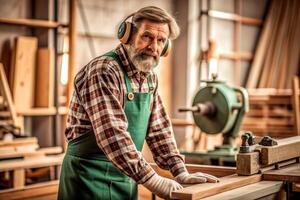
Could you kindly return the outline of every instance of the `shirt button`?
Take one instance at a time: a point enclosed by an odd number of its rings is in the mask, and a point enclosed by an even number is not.
[[[128,101],[129,99],[130,101],[134,99],[134,94],[131,92],[127,94]]]

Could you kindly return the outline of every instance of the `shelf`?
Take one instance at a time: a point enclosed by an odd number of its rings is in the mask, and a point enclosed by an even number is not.
[[[68,111],[67,107],[60,107],[57,109],[54,107],[50,107],[52,108],[34,108],[23,110],[16,111],[19,116],[49,116],[58,114],[61,115],[67,115]]]
[[[4,24],[17,25],[29,26],[33,27],[50,28],[57,28],[62,26],[63,27],[67,26],[68,25],[57,22],[45,20],[31,19],[26,19],[8,18],[0,18],[0,23]]]

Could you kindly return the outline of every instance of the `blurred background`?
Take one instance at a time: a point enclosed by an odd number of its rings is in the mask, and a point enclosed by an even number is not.
[[[126,16],[145,6],[153,5],[165,9],[175,17],[181,29],[181,34],[172,44],[171,54],[161,60],[160,65],[156,69],[159,79],[159,90],[168,113],[172,121],[177,144],[189,163],[235,166],[235,156],[236,148],[240,143],[239,136],[246,131],[251,131],[254,135],[282,138],[300,134],[299,94],[300,2],[295,0],[133,0],[0,0],[0,71],[1,75],[0,122],[0,166],[1,181],[0,190],[24,187],[33,184],[57,179],[59,175],[59,168],[66,145],[64,132],[74,75],[92,59],[116,47],[119,43],[116,34],[119,25]],[[214,117],[199,110],[199,105],[207,102],[213,102],[215,108]],[[214,87],[221,93],[212,97],[202,89]],[[230,145],[223,153],[215,152],[219,146]],[[145,146],[143,153],[151,162],[151,155]]]

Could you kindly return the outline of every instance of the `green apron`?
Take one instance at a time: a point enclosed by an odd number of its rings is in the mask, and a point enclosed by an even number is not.
[[[90,199],[113,200],[127,200],[131,199],[135,200],[138,198],[137,191],[137,185],[133,180],[118,170],[107,158],[99,147],[98,147],[94,133],[92,131],[70,141],[63,161],[60,180],[58,196],[58,200],[65,199],[81,199],[86,200]],[[123,70],[127,91],[125,102],[125,112],[128,122],[128,131],[138,151],[141,151],[147,131],[150,112],[151,93],[133,93],[127,73],[125,71],[121,61],[117,54],[111,51],[104,55],[114,58]],[[148,79],[148,84],[149,88],[153,87]]]

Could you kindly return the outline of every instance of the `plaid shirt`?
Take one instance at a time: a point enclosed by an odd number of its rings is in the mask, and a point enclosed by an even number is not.
[[[126,86],[122,69],[113,58],[106,56],[101,56],[94,59],[79,71],[75,78],[74,83],[75,89],[71,100],[67,126],[65,133],[68,140],[71,140],[92,130],[95,134],[98,145],[112,163],[124,173],[139,183],[143,183],[153,176],[155,172],[136,148],[127,130],[128,124],[124,109],[124,98],[126,94]],[[170,120],[165,110],[157,90],[157,76],[152,72],[146,73],[138,71],[129,60],[125,48],[120,44],[115,50],[122,62],[130,80],[133,92],[138,92],[142,93],[149,92],[153,93],[153,97],[151,101],[151,113],[146,137],[146,141],[152,152],[155,161],[161,168],[170,170],[174,177],[175,176],[186,170],[183,159],[179,153],[174,138]],[[154,88],[149,89],[147,81],[149,75]]]

